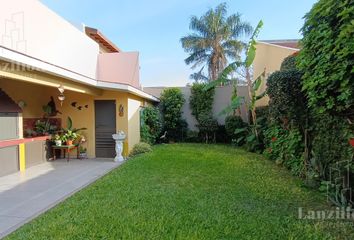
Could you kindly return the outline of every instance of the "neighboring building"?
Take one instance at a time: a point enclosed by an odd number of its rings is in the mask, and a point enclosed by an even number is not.
[[[114,143],[111,135],[119,130],[123,130],[127,134],[125,155],[140,139],[140,108],[150,103],[159,102],[157,98],[141,90],[139,79],[139,52],[125,52],[120,49],[96,29],[86,27],[81,31],[49,9],[37,0],[12,0],[2,4],[0,10],[0,142],[0,176],[46,161],[46,147],[45,142],[48,137],[35,137],[29,133],[36,121],[44,116],[43,107],[52,99],[59,113],[50,120],[59,127],[65,127],[67,117],[71,117],[75,128],[88,128],[84,132],[87,141],[85,145],[89,157],[114,157]],[[58,101],[61,89],[65,90],[60,99],[66,98],[63,102]]]
[[[261,40],[257,41],[256,50],[256,55],[253,64],[253,74],[255,78],[257,77],[265,70],[267,78],[272,72],[279,70],[282,62],[286,57],[300,50],[298,40]],[[267,96],[256,102],[258,106],[264,106],[268,105],[269,99]],[[262,92],[266,90],[266,82],[263,82],[258,92]]]

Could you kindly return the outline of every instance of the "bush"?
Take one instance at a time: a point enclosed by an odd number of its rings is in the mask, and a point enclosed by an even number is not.
[[[240,134],[235,134],[236,129],[244,128],[244,127],[248,125],[243,121],[241,117],[239,116],[230,115],[225,118],[225,126],[226,132],[229,137],[234,140],[238,137],[240,137]],[[244,142],[241,142],[236,145],[243,145]]]
[[[182,120],[182,108],[185,101],[183,94],[179,88],[168,88],[163,91],[160,98],[161,110],[163,115],[164,127],[168,133],[167,135],[169,139],[179,141],[183,136],[184,130],[179,128],[185,128],[185,121]]]
[[[354,16],[354,5],[352,0],[319,0],[313,7],[310,12],[305,15],[305,23],[302,29],[303,37],[301,42],[302,48],[299,55],[298,64],[300,69],[304,72],[303,81],[303,88],[308,98],[310,107],[318,113],[331,113],[335,115],[339,113],[353,116],[354,112],[354,82],[353,78],[354,40],[353,22]]]
[[[136,156],[136,155],[144,153],[151,152],[152,150],[151,146],[148,143],[142,142],[140,143],[135,144],[132,150],[129,155],[132,157],[132,156]]]
[[[146,142],[150,144],[154,144],[161,133],[162,127],[160,112],[158,108],[153,106],[149,106],[142,109],[142,117],[141,122],[142,120],[141,133],[141,138],[143,142]]]
[[[195,117],[198,122],[199,116],[201,113],[205,113],[212,114],[212,110],[214,97],[215,93],[215,88],[211,88],[208,90],[204,90],[204,88],[208,85],[204,83],[194,83],[191,88],[190,104],[191,112],[192,110],[192,115],[195,116]]]
[[[297,51],[296,53],[289,56],[284,59],[281,65],[280,70],[281,71],[291,70],[295,70],[297,69],[296,62],[296,56],[298,55]]]
[[[296,56],[292,55],[284,59],[281,66],[281,70],[273,73],[267,80],[267,92],[270,98],[269,105],[269,116],[268,118],[270,127],[265,132],[266,149],[265,153],[269,158],[274,160],[279,164],[281,164],[288,168],[294,175],[303,176],[305,167],[304,163],[308,156],[304,157],[305,149],[304,142],[307,125],[308,111],[306,98],[301,90],[302,86],[301,80],[302,74],[296,67]]]
[[[340,117],[327,114],[320,114],[314,119],[315,123],[313,134],[312,150],[313,154],[313,166],[317,171],[321,179],[329,179],[329,168],[334,165],[338,162],[344,162],[352,160],[353,149],[348,142],[350,136],[350,132],[354,132],[350,129],[350,125]]]
[[[196,143],[197,142],[201,142],[201,140],[199,136],[199,132],[197,131],[188,130],[187,133],[185,140],[187,142],[192,142]]]
[[[267,147],[264,153],[269,158],[276,161],[277,164],[281,164],[288,168],[294,175],[299,176],[303,176],[304,166],[304,162],[303,155],[304,151],[303,136],[298,129],[288,130],[284,128],[274,125],[269,127],[265,132],[266,143]]]
[[[276,71],[270,75],[267,81],[267,93],[270,99],[269,104],[269,116],[271,121],[283,123],[283,124],[287,125],[289,121],[295,122],[298,126],[302,125],[307,114],[306,98],[301,90],[301,78],[302,74],[297,70],[287,70],[283,71]]]
[[[231,136],[230,138],[226,131],[225,125],[218,125],[218,128],[216,132],[216,142],[219,143],[231,143],[232,139]]]
[[[218,128],[218,122],[208,113],[200,113],[199,118],[199,123],[197,126],[199,129],[201,135],[205,142],[207,143],[211,140],[214,142],[216,142],[216,132]]]

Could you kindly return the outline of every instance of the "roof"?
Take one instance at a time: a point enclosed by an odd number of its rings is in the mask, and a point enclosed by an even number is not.
[[[121,50],[112,42],[106,37],[98,30],[94,28],[89,27],[85,27],[85,32],[88,36],[99,44],[110,52],[121,52]]]
[[[295,49],[300,49],[299,43],[299,39],[284,39],[282,40],[259,40],[258,42],[271,44],[274,45],[282,47],[290,48]]]
[[[35,69],[39,71],[54,75],[55,76],[62,77],[68,80],[90,86],[100,89],[109,89],[128,92],[152,101],[159,102],[159,99],[133,86],[127,84],[121,83],[106,83],[86,76],[70,70],[47,62],[42,60],[8,48],[0,45],[0,60],[3,60],[7,62],[14,62],[23,64],[26,68],[31,69]]]
[[[21,113],[22,111],[22,109],[1,89],[0,90],[0,113]]]

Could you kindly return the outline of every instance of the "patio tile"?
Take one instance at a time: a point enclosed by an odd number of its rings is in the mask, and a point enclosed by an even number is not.
[[[74,159],[69,162],[62,160],[58,160],[54,162],[48,162],[28,169],[23,173],[17,173],[0,178],[0,238],[47,210],[66,198],[94,181],[98,178],[104,175],[112,169],[119,166],[121,163],[116,163],[111,159],[94,159],[80,160]]]

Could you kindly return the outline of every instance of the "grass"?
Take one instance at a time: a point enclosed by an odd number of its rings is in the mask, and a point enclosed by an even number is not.
[[[328,209],[325,198],[318,193],[301,187],[301,182],[289,175],[287,171],[260,156],[227,146],[190,144],[157,145],[153,152],[133,158],[122,166],[19,229],[7,238],[10,239],[209,239],[353,239],[353,224],[341,221],[298,220],[298,206],[307,209]]]

